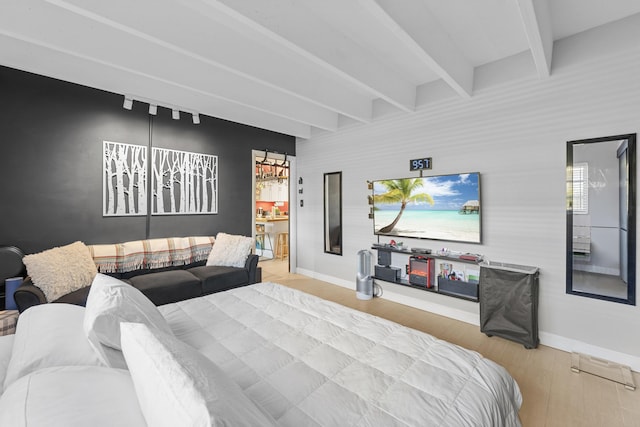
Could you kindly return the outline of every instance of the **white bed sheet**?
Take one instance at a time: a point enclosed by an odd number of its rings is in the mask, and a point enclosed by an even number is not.
[[[3,392],[3,386],[12,352],[13,343],[15,335],[11,334],[10,335],[0,336],[0,396]]]
[[[176,336],[202,352],[225,370],[257,404],[261,405],[281,426],[298,426],[520,426],[518,414],[522,399],[518,386],[505,369],[476,353],[415,330],[273,283],[262,283],[159,307]]]

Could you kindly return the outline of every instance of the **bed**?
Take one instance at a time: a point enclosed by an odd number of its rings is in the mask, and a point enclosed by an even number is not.
[[[269,425],[296,426],[520,426],[518,414],[522,399],[518,386],[504,368],[476,353],[415,330],[273,283],[261,283],[158,307],[175,338],[212,362],[230,381],[269,421]],[[139,392],[131,359],[127,358],[135,386],[131,385],[127,370],[105,367],[99,362],[87,369],[90,375],[105,375],[104,371],[118,373],[115,385],[103,393],[97,380],[93,384],[92,397],[100,401],[99,409],[103,411],[105,397],[120,393],[119,406],[131,389]],[[126,403],[127,425],[137,425],[152,410],[138,392],[142,417],[133,403]],[[0,381],[6,375],[8,347],[17,343],[20,338],[0,340]],[[54,377],[41,382],[56,384],[66,368],[45,367],[39,371]],[[21,407],[23,401],[4,396],[0,397],[0,425],[3,408]],[[77,420],[78,412],[97,411],[85,402],[72,408]],[[76,365],[71,373],[74,378],[83,378]],[[51,422],[51,413],[40,417]],[[60,412],[60,404],[50,411]],[[92,420],[94,427],[101,425],[99,421]],[[234,397],[232,403],[245,402]],[[24,396],[34,391],[22,390]],[[122,343],[124,348],[125,338],[123,330]]]

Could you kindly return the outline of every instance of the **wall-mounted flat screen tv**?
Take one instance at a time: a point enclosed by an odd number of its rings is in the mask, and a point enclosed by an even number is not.
[[[481,206],[479,173],[463,173],[457,174],[373,181],[374,229],[375,235],[477,243],[481,243]]]

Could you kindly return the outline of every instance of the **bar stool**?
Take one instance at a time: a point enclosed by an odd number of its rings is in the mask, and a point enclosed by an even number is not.
[[[288,232],[277,233],[276,244],[276,257],[284,260],[285,257],[288,257],[288,247],[289,249],[288,240]]]

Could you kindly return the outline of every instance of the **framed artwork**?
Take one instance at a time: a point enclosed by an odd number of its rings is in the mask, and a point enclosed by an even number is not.
[[[147,147],[103,140],[103,216],[126,216],[147,215]]]
[[[151,187],[152,201],[152,215],[187,214],[216,214],[218,210],[218,190],[217,171],[218,161],[217,156],[168,149],[152,148],[152,183]]]

